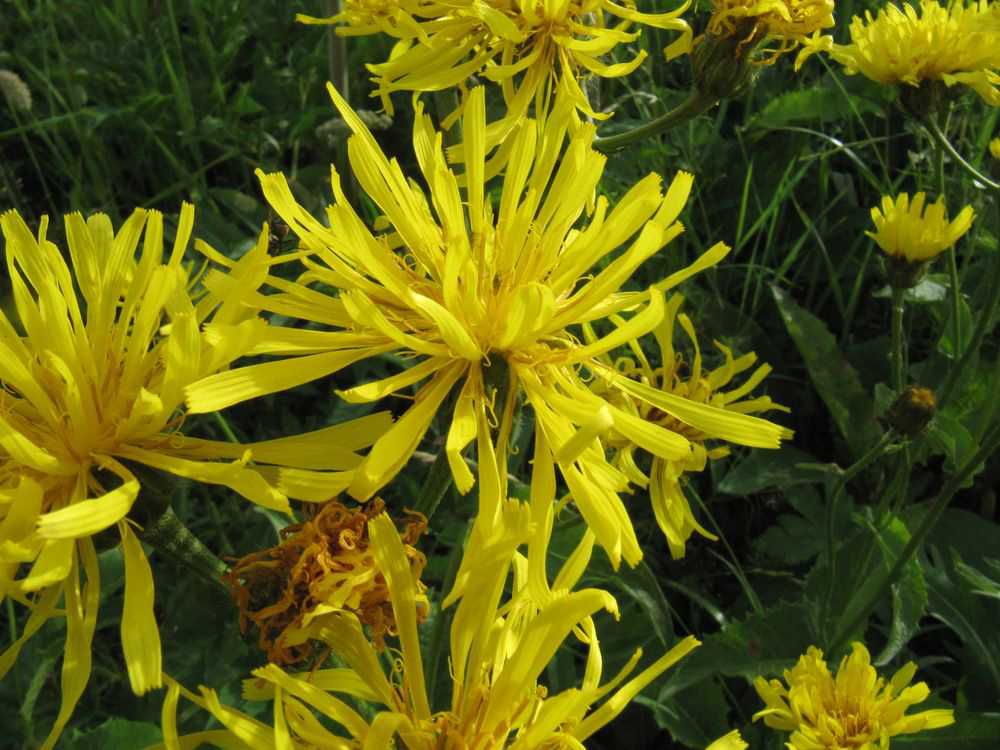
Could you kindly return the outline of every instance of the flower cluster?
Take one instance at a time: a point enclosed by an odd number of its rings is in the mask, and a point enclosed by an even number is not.
[[[566,88],[576,109],[589,118],[608,117],[593,108],[581,84],[581,75],[617,77],[632,73],[647,56],[643,50],[625,62],[607,63],[600,59],[614,49],[638,38],[642,30],[629,31],[633,23],[679,32],[679,36],[663,51],[668,60],[685,52],[690,48],[691,34],[688,24],[678,16],[687,8],[687,1],[671,12],[652,14],[638,12],[631,1],[595,0],[459,0],[445,3],[434,0],[410,0],[400,3],[377,0],[348,0],[341,13],[326,19],[298,16],[305,23],[338,23],[338,33],[348,35],[387,33],[398,40],[388,61],[368,66],[385,110],[390,114],[394,112],[390,94],[397,91],[439,91],[459,87],[465,93],[467,80],[475,75],[500,85],[507,112],[501,120],[491,123],[484,137],[489,150],[505,139],[534,105],[539,120],[549,108],[556,89]],[[447,128],[461,113],[461,105],[444,121]]]
[[[42,750],[54,748],[89,678],[100,596],[99,550],[120,542],[126,576],[120,639],[131,687],[138,695],[166,684],[162,747],[345,748],[578,750],[643,690],[701,644],[657,632],[662,651],[645,660],[640,647],[607,677],[599,637],[620,618],[618,601],[587,577],[596,545],[615,571],[644,558],[629,498],[646,495],[673,559],[712,534],[697,518],[686,493],[688,478],[737,447],[777,450],[793,433],[759,414],[787,410],[757,390],[772,368],[718,341],[706,352],[675,288],[728,256],[723,241],[687,259],[676,251],[694,175],[647,173],[613,199],[599,188],[608,158],[596,150],[596,120],[607,117],[587,94],[585,76],[618,77],[635,71],[647,54],[622,50],[650,26],[670,32],[667,60],[692,47],[684,4],[668,13],[642,13],[631,0],[345,0],[336,16],[303,22],[334,24],[342,37],[384,33],[396,41],[388,60],[368,67],[387,113],[395,91],[414,91],[413,175],[388,157],[363,119],[331,85],[328,90],[343,122],[352,177],[377,215],[370,221],[352,204],[339,172],[331,167],[332,202],[319,219],[303,206],[284,174],[257,172],[265,199],[283,225],[235,259],[200,241],[194,245],[211,270],[196,274],[182,261],[193,230],[194,208],[185,205],[166,261],[162,215],[138,209],[116,232],[106,216],[66,216],[67,258],[49,238],[47,219],[34,235],[15,211],[1,215],[14,316],[0,311],[0,592],[32,610],[24,629],[0,659],[0,678],[48,618],[66,619],[62,706]],[[852,24],[850,46],[819,33],[833,25],[833,0],[713,0],[714,12],[695,48],[691,113],[741,91],[759,70],[802,43],[798,63],[819,50],[881,83],[966,85],[997,106],[1000,16],[988,3],[891,7]],[[142,544],[163,550],[163,528],[180,526],[169,505],[172,478],[223,486],[286,520],[274,546],[244,555],[229,570],[209,552],[208,575],[237,601],[241,632],[254,627],[268,662],[243,683],[244,700],[270,702],[273,722],[225,705],[214,688],[192,692],[163,673],[151,571]],[[951,724],[950,709],[905,713],[930,695],[910,663],[887,682],[878,676],[863,645],[856,642],[834,677],[815,647],[779,680],[756,679],[765,725],[788,732],[791,750],[888,750],[890,737]],[[310,383],[374,358],[385,358],[376,378],[336,390],[351,405],[405,400],[395,419],[384,411],[301,435],[244,443],[197,438],[198,416]],[[968,205],[949,223],[943,201],[903,193],[872,210],[875,240],[906,280],[968,231],[975,215]],[[438,596],[422,579],[428,559],[418,547],[448,481],[459,493],[454,510],[470,521]],[[422,495],[405,510],[391,484],[426,441],[436,420],[444,434]],[[888,410],[895,435],[924,431],[937,406],[929,389],[909,388]],[[181,735],[176,718],[181,695],[211,714],[223,728]],[[418,93],[458,89],[457,106],[436,126]],[[511,491],[509,456],[530,449],[530,487]],[[498,84],[504,115],[489,119],[491,86],[468,84],[475,78]],[[746,750],[738,731],[713,741],[706,750]],[[562,673],[580,667],[580,677],[551,674],[558,653],[573,654]],[[556,518],[566,511],[574,517],[554,548]],[[446,660],[450,690],[433,684]],[[272,252],[286,229],[292,252]]]

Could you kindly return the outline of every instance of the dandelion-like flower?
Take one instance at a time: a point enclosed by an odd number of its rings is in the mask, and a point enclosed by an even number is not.
[[[951,223],[946,217],[946,209],[943,195],[934,203],[925,206],[925,194],[920,192],[915,194],[911,204],[908,194],[902,193],[894,199],[890,196],[883,196],[880,207],[872,208],[871,215],[876,228],[876,232],[866,232],[890,257],[904,259],[910,263],[922,263],[935,257],[953,245],[971,226],[975,214],[971,206],[965,206]]]
[[[745,750],[748,746],[737,730],[733,730],[722,737],[716,740],[709,745],[705,750]]]
[[[357,0],[348,3],[340,14],[326,20],[299,16],[299,20],[314,23],[339,23],[338,34],[355,34],[384,32],[400,39],[387,62],[368,66],[387,113],[393,112],[390,94],[397,91],[435,91],[464,86],[471,75],[499,83],[508,112],[501,120],[491,124],[486,135],[488,149],[497,145],[528,112],[533,102],[539,119],[561,82],[567,88],[577,109],[588,117],[602,119],[609,116],[593,110],[579,82],[584,74],[618,78],[634,71],[647,56],[643,49],[627,62],[607,63],[599,59],[621,44],[637,40],[642,30],[629,31],[633,23],[681,32],[679,37],[664,50],[668,60],[689,50],[691,34],[687,23],[679,17],[689,2],[668,13],[649,14],[636,11],[634,2],[614,2],[610,0],[468,0],[386,3],[382,0]],[[460,106],[444,123],[448,128],[461,111]]]
[[[834,25],[834,0],[713,0],[714,11],[708,23],[706,36],[701,41],[715,37],[739,36],[741,43],[752,47],[759,42],[768,39],[778,40],[778,45],[767,50],[758,64],[771,64],[783,53],[793,49],[809,35]]]
[[[485,191],[485,105],[481,86],[471,93],[464,117],[466,185],[463,195],[441,149],[441,138],[418,108],[413,139],[420,167],[431,190],[430,201],[384,155],[367,129],[331,87],[332,96],[354,132],[347,149],[359,183],[384,213],[386,231],[374,235],[349,206],[334,172],[335,204],[327,210],[328,228],[299,207],[282,175],[261,175],[264,195],[300,240],[308,270],[296,284],[271,277],[267,279],[281,294],[243,294],[244,304],[334,327],[332,332],[271,327],[259,351],[312,354],[221,372],[186,389],[192,411],[208,411],[320,377],[357,360],[393,350],[412,364],[397,375],[340,392],[348,401],[374,401],[424,381],[411,405],[350,478],[284,471],[281,486],[305,498],[311,490],[320,501],[345,488],[359,501],[370,497],[403,467],[453,387],[456,395],[445,449],[458,490],[468,492],[475,480],[461,454],[478,435],[498,425],[497,454],[504,460],[515,404],[522,389],[577,505],[616,566],[622,557],[634,565],[642,555],[619,494],[629,480],[608,463],[599,438],[612,427],[654,455],[681,461],[693,451],[688,438],[614,406],[590,391],[581,378],[581,367],[603,372],[611,388],[626,389],[689,426],[757,447],[777,447],[783,430],[763,420],[636,385],[599,362],[598,357],[656,328],[664,314],[663,292],[724,256],[729,249],[720,242],[696,261],[643,291],[620,291],[639,265],[683,230],[677,219],[691,186],[692,176],[680,172],[664,194],[659,175],[651,174],[633,187],[612,211],[606,198],[593,196],[606,159],[591,148],[593,125],[585,125],[573,136],[557,168],[572,106],[565,98],[545,123],[523,122],[513,136],[511,157],[497,207]],[[584,344],[569,327],[601,321],[617,315],[606,334]],[[204,282],[221,297],[230,298],[226,277],[213,273]],[[589,270],[622,245],[627,249],[591,276]],[[317,281],[340,292],[334,297],[306,285]],[[593,200],[590,222],[575,226]]]
[[[592,615],[602,610],[616,611],[614,598],[598,589],[573,590],[588,560],[593,539],[589,533],[558,574],[547,601],[539,606],[532,596],[516,550],[534,534],[528,507],[506,500],[501,525],[469,564],[474,584],[465,587],[452,618],[450,644],[451,699],[444,708],[432,705],[416,626],[417,598],[403,545],[391,521],[382,514],[368,523],[372,550],[387,581],[398,630],[399,656],[387,675],[352,613],[337,613],[313,629],[313,636],[328,643],[347,662],[347,669],[319,670],[311,675],[288,675],[273,664],[253,671],[255,678],[244,682],[244,698],[274,701],[274,727],[222,705],[214,692],[202,687],[200,696],[184,691],[186,696],[213,713],[226,728],[211,738],[217,741],[234,735],[256,747],[337,747],[354,749],[391,747],[394,739],[410,750],[438,750],[442,748],[478,748],[482,750],[550,750],[581,747],[585,739],[613,719],[647,685],[699,644],[693,637],[686,638],[628,681],[642,653],[639,649],[615,677],[601,685],[601,656]],[[552,695],[537,680],[570,633],[583,641],[587,654],[585,673],[579,686]],[[173,714],[182,688],[171,682],[164,709],[164,738],[176,739]],[[352,709],[344,696],[369,700],[379,711],[367,720]],[[318,723],[313,710],[332,721],[337,729]],[[511,595],[503,595],[512,568],[514,572]],[[210,739],[206,733],[185,739]]]
[[[990,153],[995,160],[1000,161],[1000,137],[989,140],[989,149]]]
[[[367,507],[350,510],[335,500],[324,503],[310,519],[282,529],[280,542],[277,546],[242,557],[224,577],[240,608],[241,631],[245,632],[251,622],[258,628],[260,648],[268,653],[269,662],[280,665],[291,665],[311,657],[313,643],[305,635],[305,629],[319,618],[340,610],[352,611],[369,628],[376,648],[383,650],[385,633],[396,631],[386,580],[375,561],[368,536],[367,522],[384,510],[384,504],[376,498]],[[412,546],[426,529],[426,519],[416,514],[406,522],[401,536],[417,592],[418,624],[426,618],[430,608],[420,578],[426,559]]]
[[[757,367],[741,385],[725,390],[734,378],[753,367],[757,356],[752,352],[735,359],[730,348],[714,342],[725,358],[723,364],[712,370],[705,370],[695,331],[690,319],[679,311],[684,298],[675,294],[667,304],[663,321],[654,332],[659,348],[659,363],[654,367],[636,341],[632,346],[633,357],[622,357],[613,362],[604,357],[608,365],[647,388],[691,401],[742,414],[754,413],[774,409],[789,410],[765,396],[745,398],[772,370],[767,364]],[[614,465],[638,485],[648,486],[655,517],[668,542],[673,558],[684,557],[686,541],[694,531],[712,540],[717,538],[704,529],[696,520],[682,489],[684,475],[688,472],[704,470],[708,460],[720,458],[729,454],[728,446],[705,447],[705,442],[719,437],[710,431],[693,427],[626,391],[607,392],[605,382],[599,379],[594,385],[595,391],[644,420],[683,435],[692,442],[693,451],[678,461],[653,455],[648,475],[636,463],[637,445],[623,436],[610,435],[606,443],[615,451]],[[687,364],[672,343],[678,324],[693,346],[693,357]],[[781,436],[788,438],[793,434],[786,429]]]
[[[190,279],[181,261],[193,225],[193,207],[185,204],[169,260],[163,261],[163,221],[159,212],[138,210],[115,232],[107,216],[71,214],[65,218],[70,264],[47,236],[49,223],[43,217],[37,239],[15,211],[0,216],[16,319],[0,314],[0,515],[0,591],[33,609],[21,635],[0,658],[0,678],[10,669],[22,647],[50,617],[65,615],[68,629],[63,668],[63,703],[44,748],[53,747],[88,679],[101,585],[93,534],[116,528],[124,552],[125,588],[121,633],[124,656],[132,689],[140,694],[160,685],[160,641],[153,613],[153,579],[128,513],[140,495],[144,467],[227,487],[269,509],[288,511],[288,500],[247,461],[336,468],[320,454],[324,443],[355,466],[361,459],[346,449],[370,444],[387,427],[385,414],[355,424],[345,441],[340,427],[314,433],[316,448],[308,435],[242,446],[188,437],[181,431],[183,387],[244,355],[250,335],[262,327],[236,305],[205,298],[195,306],[189,294]],[[233,285],[256,284],[247,272],[266,251],[266,240],[232,269]],[[212,342],[200,332],[200,323],[214,312],[214,319],[242,335]],[[141,254],[134,257],[144,230]]]
[[[850,27],[851,44],[837,45],[832,37],[815,35],[807,41],[796,62],[796,68],[811,54],[824,51],[844,66],[847,74],[860,73],[879,83],[917,87],[930,82],[940,82],[949,87],[959,84],[968,86],[991,106],[1000,106],[1000,74],[1000,25],[997,14],[986,0],[979,0],[965,6],[961,0],[942,5],[935,0],[920,0],[919,11],[912,5],[889,5],[874,16],[867,10],[864,18],[853,17]]]
[[[830,674],[821,650],[810,647],[793,669],[784,671],[785,686],[778,680],[767,681],[759,676],[753,684],[767,707],[753,716],[754,720],[763,717],[766,726],[791,732],[787,747],[791,750],[888,750],[891,737],[946,726],[954,722],[952,709],[933,709],[907,715],[906,711],[912,706],[925,700],[930,692],[925,682],[909,685],[917,669],[912,662],[899,669],[888,683],[876,673],[867,650],[861,643],[854,643],[852,653],[841,661],[836,676]]]

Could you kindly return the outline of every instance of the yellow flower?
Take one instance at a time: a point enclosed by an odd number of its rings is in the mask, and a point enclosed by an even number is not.
[[[913,5],[888,5],[873,18],[870,11],[866,11],[865,18],[853,17],[850,28],[851,44],[836,45],[832,37],[815,35],[807,41],[796,62],[796,68],[811,54],[824,50],[844,66],[847,74],[860,73],[879,83],[917,87],[926,82],[939,81],[948,86],[963,84],[973,89],[991,106],[1000,106],[1000,91],[995,87],[1000,81],[997,71],[1000,66],[1000,17],[986,0],[978,0],[967,6],[959,0],[944,6],[933,0],[921,0],[919,14]]]
[[[912,662],[898,670],[887,685],[870,664],[870,655],[861,643],[853,643],[853,652],[842,660],[835,678],[828,670],[821,651],[812,646],[792,670],[785,670],[784,676],[787,688],[778,680],[765,681],[761,676],[753,684],[767,707],[753,716],[754,720],[763,716],[766,726],[792,732],[787,747],[791,750],[887,750],[893,736],[946,726],[954,722],[952,709],[933,709],[910,715],[905,713],[910,707],[925,700],[930,692],[925,682],[909,685],[917,668]]]
[[[834,26],[834,0],[712,0],[714,11],[707,27],[708,34],[723,37],[736,34],[742,37],[745,44],[753,45],[764,39],[780,39],[778,46],[766,51],[767,55],[760,64],[772,64],[780,54],[795,48],[809,34]]]
[[[992,139],[989,143],[989,148],[990,152],[994,159],[1000,161],[1000,137]]]
[[[742,738],[737,730],[733,730],[709,745],[705,750],[744,750],[749,746]]]
[[[900,194],[895,200],[890,196],[883,196],[881,206],[872,208],[871,215],[876,227],[876,232],[866,232],[889,256],[906,260],[911,263],[919,263],[930,260],[953,245],[970,227],[974,218],[973,207],[965,206],[950,224],[945,215],[945,206],[943,195],[933,204],[925,205],[925,194],[920,192],[915,195],[911,204],[907,193]]]
[[[687,0],[677,9],[668,13],[648,14],[637,11],[633,3],[608,0],[453,0],[449,2],[409,2],[394,8],[379,0],[350,2],[340,14],[325,20],[299,15],[298,20],[310,23],[347,23],[337,29],[342,34],[386,32],[400,39],[387,62],[368,66],[387,114],[393,114],[390,94],[396,91],[435,91],[464,86],[470,76],[479,76],[499,84],[508,111],[502,120],[492,123],[485,136],[488,150],[500,143],[534,103],[539,118],[562,81],[579,111],[594,119],[610,116],[593,111],[578,79],[592,73],[603,77],[621,77],[634,71],[647,56],[642,49],[628,62],[606,63],[600,59],[620,44],[636,41],[642,30],[628,31],[633,23],[681,32],[681,36],[665,49],[667,60],[685,52],[690,48],[691,33],[687,23],[678,17],[688,6]],[[444,123],[448,128],[461,111],[460,106]]]
[[[402,373],[340,392],[349,402],[374,401],[423,382],[411,407],[380,440],[352,477],[284,471],[281,486],[305,499],[324,499],[345,488],[359,501],[369,498],[403,468],[453,387],[456,395],[445,449],[458,490],[466,493],[475,481],[461,454],[480,432],[498,424],[497,450],[503,461],[518,394],[522,388],[578,506],[616,566],[622,557],[634,565],[642,555],[618,492],[627,488],[627,478],[608,463],[599,438],[612,428],[655,455],[678,461],[692,453],[689,439],[613,406],[587,389],[579,370],[608,371],[596,358],[654,329],[664,314],[663,292],[723,257],[729,249],[720,242],[696,261],[643,291],[619,291],[639,266],[684,229],[676,219],[691,188],[692,176],[680,172],[664,194],[659,176],[652,173],[631,188],[612,211],[605,196],[593,197],[606,160],[591,148],[593,125],[584,125],[561,152],[572,104],[563,98],[546,122],[522,121],[512,139],[511,156],[497,206],[485,190],[485,105],[482,86],[471,92],[464,116],[466,185],[463,195],[441,149],[441,137],[418,107],[413,141],[423,176],[431,191],[430,200],[384,155],[365,126],[331,87],[331,96],[354,131],[348,150],[358,181],[385,216],[375,225],[387,230],[373,235],[349,205],[333,173],[335,204],[327,209],[328,228],[297,204],[283,176],[261,174],[263,193],[303,246],[307,271],[295,284],[271,276],[266,281],[281,294],[244,294],[244,304],[332,327],[333,332],[271,327],[256,351],[307,355],[254,365],[208,377],[186,389],[191,411],[209,411],[314,379],[364,358],[393,351],[411,364]],[[645,389],[638,396],[690,426],[759,447],[777,447],[783,429],[757,418]],[[584,344],[567,328],[601,320],[619,315],[605,336]],[[219,296],[232,299],[225,276],[215,273],[204,282]],[[605,374],[610,387],[635,392],[625,378],[612,371]],[[308,287],[314,281],[339,290],[338,297]],[[588,205],[593,207],[589,222],[578,222]],[[617,258],[606,257],[624,245]]]
[[[382,512],[384,505],[377,497],[363,509],[349,510],[334,499],[327,502],[309,519],[281,530],[281,542],[274,547],[244,556],[223,576],[240,608],[241,633],[251,621],[259,631],[259,645],[273,664],[291,665],[309,658],[313,651],[312,641],[300,635],[304,627],[334,611],[349,610],[357,615],[362,624],[370,628],[375,647],[382,651],[385,634],[396,630],[386,580],[375,561],[368,536],[367,521]],[[429,614],[429,603],[423,593],[426,587],[419,581],[426,559],[412,545],[426,529],[426,519],[414,513],[414,518],[405,522],[403,541],[417,591],[418,625]]]
[[[449,666],[454,684],[446,707],[432,706],[416,624],[417,600],[404,547],[391,521],[383,514],[368,522],[372,549],[380,568],[385,572],[398,629],[399,655],[387,674],[353,614],[341,611],[312,629],[312,635],[336,650],[347,664],[347,669],[320,669],[313,674],[289,675],[273,664],[257,669],[244,684],[245,699],[274,701],[274,727],[220,704],[215,692],[202,687],[200,697],[183,690],[185,696],[213,713],[228,731],[215,734],[215,741],[234,736],[255,747],[335,747],[356,750],[397,746],[415,750],[474,748],[481,750],[550,750],[580,747],[589,736],[616,717],[642,689],[699,644],[692,636],[684,639],[640,673],[626,681],[642,654],[640,649],[613,678],[601,685],[602,660],[592,615],[602,610],[616,611],[615,600],[606,592],[595,589],[572,590],[588,561],[593,540],[589,532],[557,576],[547,601],[539,606],[529,592],[526,568],[516,550],[534,534],[527,506],[508,500],[502,508],[502,521],[471,563],[473,585],[465,586],[451,622]],[[587,652],[585,672],[579,686],[553,694],[537,682],[558,649],[573,633]],[[167,743],[177,739],[174,717],[181,687],[171,680],[164,708],[164,737]],[[344,696],[374,703],[378,712],[368,720],[351,708]],[[511,569],[514,573],[511,594],[503,595]],[[323,726],[313,711],[332,721]],[[210,739],[199,734],[184,740]],[[454,590],[445,605],[457,598]]]
[[[756,354],[750,353],[735,359],[730,348],[716,342],[726,361],[714,370],[706,371],[702,369],[702,358],[693,326],[687,316],[679,311],[684,298],[675,294],[667,304],[664,319],[654,332],[660,348],[660,363],[654,368],[637,342],[632,342],[633,357],[621,357],[612,363],[608,357],[603,358],[610,367],[649,388],[694,402],[741,414],[777,409],[789,411],[766,396],[743,399],[772,369],[767,365],[759,366],[741,386],[724,390],[734,377],[748,370],[756,362]],[[637,484],[648,487],[655,516],[675,559],[684,556],[686,539],[695,531],[711,539],[717,539],[697,522],[681,487],[685,472],[703,470],[708,460],[729,455],[729,448],[723,445],[706,450],[705,441],[720,438],[708,425],[696,428],[626,392],[618,391],[607,392],[605,381],[599,379],[594,385],[595,391],[605,396],[608,400],[642,419],[683,435],[691,441],[693,450],[689,455],[674,460],[654,455],[648,475],[637,466],[635,456],[637,445],[624,436],[611,434],[607,442],[615,452],[613,464]],[[675,324],[679,324],[691,342],[695,353],[692,360],[687,366],[673,345]],[[742,436],[735,433],[729,439],[739,444]],[[791,431],[780,430],[781,437],[791,438]]]
[[[22,634],[0,658],[0,678],[11,668],[21,648],[51,616],[66,615],[67,637],[63,668],[63,703],[44,748],[53,747],[89,677],[100,587],[94,534],[115,527],[122,541],[126,582],[120,635],[131,687],[140,694],[160,685],[160,641],[153,613],[153,583],[149,565],[127,514],[140,496],[140,465],[230,488],[261,506],[287,512],[288,502],[249,461],[335,467],[299,437],[241,446],[186,437],[181,431],[183,388],[191,382],[221,368],[245,352],[249,333],[261,327],[236,305],[206,298],[195,306],[189,295],[189,277],[181,262],[193,223],[193,206],[184,205],[170,259],[163,263],[163,221],[159,212],[136,210],[116,234],[107,216],[70,214],[65,220],[70,266],[47,236],[48,220],[43,218],[37,239],[15,211],[1,217],[16,320],[0,312],[0,494],[0,596],[10,596],[33,609]],[[353,426],[346,442],[342,426],[313,434],[336,450],[370,444],[387,427],[385,414]],[[214,310],[214,320],[245,335],[214,344],[200,334],[199,325]],[[266,252],[266,238],[233,272],[234,285],[255,284],[249,265]],[[134,253],[146,229],[139,259]]]

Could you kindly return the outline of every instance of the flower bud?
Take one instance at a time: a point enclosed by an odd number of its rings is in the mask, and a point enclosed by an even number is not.
[[[890,405],[886,415],[886,419],[890,427],[900,434],[909,437],[916,437],[924,431],[935,416],[936,410],[936,400],[933,393],[930,389],[916,385],[911,385],[899,394]]]
[[[755,22],[753,18],[740,20],[735,31],[727,34],[706,33],[695,46],[691,53],[694,86],[697,91],[706,96],[718,99],[734,98],[739,96],[753,83],[758,66],[753,65],[751,58],[757,45],[766,35],[755,27]]]

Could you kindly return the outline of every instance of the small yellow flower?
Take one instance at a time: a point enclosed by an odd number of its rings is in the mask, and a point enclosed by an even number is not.
[[[392,522],[383,514],[368,522],[373,554],[387,581],[398,630],[399,655],[388,672],[371,647],[356,616],[347,612],[336,613],[309,630],[342,656],[348,668],[321,669],[312,674],[291,675],[272,664],[253,671],[255,678],[244,681],[244,698],[274,701],[274,727],[221,704],[215,692],[202,687],[199,697],[170,681],[164,708],[164,740],[177,740],[174,715],[180,693],[211,712],[226,728],[212,738],[217,742],[234,736],[257,747],[324,747],[349,749],[403,747],[413,750],[472,747],[481,750],[553,750],[582,747],[587,738],[616,717],[643,688],[700,644],[691,636],[684,639],[637,675],[627,680],[642,654],[639,649],[615,676],[602,684],[602,659],[592,615],[602,610],[617,612],[615,600],[605,590],[574,588],[589,559],[594,537],[589,532],[558,574],[545,602],[539,604],[532,594],[526,566],[516,550],[535,536],[529,508],[514,501],[504,502],[500,521],[482,547],[466,555],[463,566],[469,573],[452,618],[449,663],[454,687],[444,706],[434,705],[426,686],[425,664],[418,635],[416,593],[403,544]],[[570,637],[582,642],[587,664],[579,686],[552,695],[539,680],[559,648]],[[378,712],[369,720],[354,711],[344,697],[359,698],[375,705]],[[443,605],[448,606],[458,595],[454,590]],[[331,721],[318,723],[314,711]]]
[[[1000,137],[992,139],[989,143],[989,148],[990,152],[994,159],[1000,161]]]
[[[926,82],[939,81],[948,86],[962,84],[971,88],[991,106],[1000,106],[1000,74],[1000,23],[995,9],[985,0],[978,0],[967,6],[959,0],[944,6],[933,0],[921,0],[919,13],[911,4],[887,6],[875,17],[867,10],[864,18],[853,17],[850,28],[851,44],[836,45],[832,37],[815,35],[807,41],[796,62],[796,68],[811,54],[824,50],[844,66],[847,74],[860,73],[879,83],[917,87]]]
[[[649,14],[636,11],[634,2],[614,2],[610,0],[454,0],[444,3],[431,0],[390,3],[380,0],[353,0],[340,14],[324,20],[299,15],[298,20],[309,23],[339,23],[338,34],[387,33],[400,39],[387,62],[368,66],[387,114],[394,113],[390,94],[397,91],[438,91],[459,86],[464,91],[469,76],[478,76],[499,84],[508,110],[502,120],[492,123],[486,135],[487,149],[491,149],[505,138],[534,103],[539,118],[561,83],[570,91],[576,108],[592,119],[610,116],[593,110],[579,82],[587,74],[614,78],[632,73],[648,54],[643,49],[627,62],[607,63],[600,59],[620,44],[635,41],[642,32],[628,30],[633,23],[681,32],[679,37],[664,50],[668,60],[689,50],[691,37],[689,25],[678,17],[689,6],[687,1],[668,13]],[[461,111],[460,106],[444,123],[448,128]]]
[[[853,652],[842,660],[835,678],[828,670],[822,651],[811,646],[793,669],[783,672],[787,688],[778,680],[767,681],[761,676],[753,684],[767,707],[753,716],[754,720],[763,717],[766,726],[792,732],[787,745],[790,750],[888,750],[891,737],[949,725],[954,721],[952,709],[933,709],[910,715],[904,714],[910,707],[925,700],[930,692],[925,682],[909,685],[917,668],[912,662],[898,670],[887,685],[870,664],[869,652],[861,643],[853,643]]]
[[[889,256],[915,263],[928,261],[953,245],[970,227],[974,218],[974,212],[971,206],[965,206],[951,223],[946,219],[944,199],[941,195],[934,204],[925,205],[925,193],[919,192],[914,196],[912,204],[907,193],[901,193],[895,200],[890,196],[883,196],[881,207],[872,208],[871,215],[876,228],[875,232],[866,232]]]
[[[726,361],[714,370],[704,370],[695,330],[689,318],[679,311],[684,298],[675,294],[667,303],[663,321],[653,332],[660,348],[659,366],[653,367],[637,342],[632,342],[633,357],[621,357],[613,363],[606,359],[609,366],[643,385],[668,395],[711,406],[737,414],[747,414],[773,409],[789,410],[765,396],[748,399],[743,398],[772,371],[769,365],[760,365],[740,386],[725,390],[733,378],[753,367],[757,356],[751,352],[736,359],[728,347],[716,342]],[[611,435],[606,443],[615,453],[613,464],[636,484],[648,487],[656,519],[667,540],[674,559],[685,556],[685,541],[694,531],[710,539],[717,539],[696,521],[682,488],[685,473],[704,470],[709,459],[716,459],[730,454],[727,446],[706,448],[704,442],[723,438],[740,445],[744,436],[727,430],[724,436],[708,426],[695,428],[625,391],[607,391],[605,381],[598,379],[593,388],[618,406],[636,414],[639,418],[683,435],[692,442],[693,451],[680,460],[653,455],[648,475],[638,467],[635,456],[638,446],[623,435]],[[685,363],[673,344],[675,330],[678,325],[690,339],[694,352],[691,363]],[[781,429],[781,438],[791,438],[791,431]]]
[[[283,471],[281,486],[298,497],[322,501],[345,489],[358,500],[368,499],[404,467],[453,388],[456,394],[445,449],[458,490],[468,492],[476,481],[462,454],[477,436],[498,426],[497,453],[504,462],[517,398],[522,390],[577,506],[614,563],[636,564],[642,554],[620,495],[629,479],[609,464],[600,440],[612,427],[653,454],[678,461],[693,452],[688,438],[616,407],[588,389],[582,369],[602,371],[611,390],[635,389],[597,358],[655,329],[664,314],[664,292],[725,256],[729,248],[719,242],[696,261],[644,290],[620,290],[639,266],[684,230],[677,218],[692,186],[693,176],[680,172],[664,191],[660,175],[650,174],[632,187],[613,209],[604,196],[593,197],[607,158],[592,150],[593,124],[583,125],[562,150],[573,104],[563,97],[546,121],[522,120],[511,140],[511,155],[497,204],[485,187],[485,100],[482,86],[471,93],[463,117],[465,191],[444,156],[441,137],[418,106],[413,145],[430,194],[429,198],[381,150],[366,127],[331,87],[335,103],[354,132],[347,149],[359,184],[384,213],[374,234],[349,205],[334,172],[335,204],[327,209],[328,226],[316,220],[295,200],[283,175],[260,175],[265,196],[300,241],[307,270],[296,283],[270,276],[266,280],[279,294],[244,293],[245,305],[310,321],[333,330],[269,327],[256,352],[295,356],[216,374],[186,388],[191,411],[209,411],[316,379],[365,358],[393,351],[409,366],[397,374],[341,392],[351,402],[373,402],[422,382],[411,405],[350,476]],[[783,429],[755,417],[642,388],[639,397],[694,428],[721,435],[737,431],[746,445],[777,448]],[[618,323],[604,337],[581,344],[579,326],[615,316]],[[204,283],[220,297],[236,300],[226,276],[214,274]],[[310,288],[315,281],[340,293]]]
[[[69,262],[48,237],[48,220],[44,217],[36,238],[16,211],[0,215],[16,319],[0,312],[0,511],[0,597],[9,596],[33,610],[20,637],[0,657],[0,679],[9,671],[22,647],[50,617],[65,616],[67,625],[60,712],[43,748],[54,746],[88,680],[101,584],[93,534],[114,528],[121,539],[125,571],[124,607],[121,624],[122,648],[131,686],[138,695],[160,685],[160,639],[153,611],[153,578],[133,522],[126,516],[141,496],[144,467],[227,487],[266,508],[288,512],[288,498],[269,484],[260,468],[247,465],[251,455],[256,462],[335,468],[323,453],[331,450],[349,466],[361,460],[347,449],[371,444],[389,425],[385,413],[349,427],[345,442],[342,426],[299,437],[243,445],[192,438],[183,433],[183,387],[244,355],[259,324],[237,306],[207,296],[196,304],[191,300],[189,275],[181,262],[193,226],[194,208],[185,204],[168,261],[163,259],[163,220],[159,212],[136,210],[116,233],[107,215],[65,217]],[[266,234],[244,263],[231,264],[233,285],[252,284],[254,258],[266,254]],[[225,324],[242,334],[222,341],[201,332],[201,324],[212,314],[213,325]]]
[[[335,500],[327,501],[311,518],[282,530],[279,545],[241,557],[224,577],[240,609],[241,633],[252,622],[259,631],[259,645],[273,664],[291,665],[309,658],[313,651],[312,641],[300,634],[308,625],[332,612],[346,610],[355,613],[363,625],[369,626],[376,649],[383,650],[385,633],[396,631],[386,580],[375,561],[368,536],[367,522],[384,510],[384,504],[377,497],[364,508],[350,510]],[[424,517],[416,514],[406,523],[402,537],[417,594],[418,624],[428,617],[429,606],[420,577],[426,561],[424,556],[412,546],[427,527]]]
[[[714,11],[707,28],[708,34],[720,37],[738,35],[751,46],[764,39],[775,39],[780,41],[776,47],[769,49],[759,64],[772,64],[780,54],[795,48],[808,35],[833,25],[834,0],[713,0]]]

